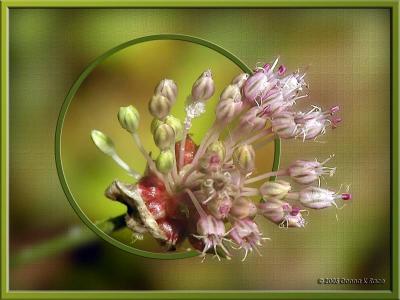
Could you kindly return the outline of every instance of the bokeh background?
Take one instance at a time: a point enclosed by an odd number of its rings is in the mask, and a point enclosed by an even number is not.
[[[285,141],[282,146],[281,166],[285,166],[295,159],[322,159],[335,152],[336,176],[328,180],[329,186],[336,191],[341,184],[351,184],[353,201],[335,217],[335,209],[310,212],[309,223],[303,230],[282,230],[265,222],[262,230],[273,239],[262,248],[263,257],[252,255],[243,264],[239,258],[222,262],[209,259],[201,264],[199,258],[168,261],[146,259],[122,251],[98,238],[86,245],[55,256],[10,267],[9,285],[12,290],[40,290],[124,289],[128,290],[203,289],[284,289],[389,289],[390,282],[390,12],[383,9],[10,9],[10,259],[26,247],[59,235],[82,223],[70,206],[58,180],[54,157],[54,136],[58,113],[70,87],[88,63],[109,49],[129,40],[151,34],[172,33],[193,35],[215,43],[233,53],[248,65],[269,61],[278,55],[289,69],[307,68],[311,99],[299,105],[303,109],[306,104],[317,103],[325,107],[336,104],[341,106],[343,123],[338,129],[327,134],[320,143],[303,143],[299,141]],[[68,179],[78,185],[88,184],[89,200],[83,189],[81,198],[91,218],[108,217],[122,208],[111,207],[102,195],[90,192],[116,178],[124,179],[125,175],[106,157],[94,151],[92,157],[80,157],[81,174],[73,174],[73,165],[81,147],[83,152],[94,150],[85,138],[86,126],[96,126],[113,136],[122,153],[127,160],[136,163],[134,150],[123,131],[118,129],[114,105],[136,103],[145,114],[145,105],[155,83],[165,76],[177,77],[183,86],[190,86],[191,82],[204,67],[214,67],[220,84],[224,85],[239,68],[223,57],[199,46],[167,42],[162,46],[126,51],[103,63],[83,85],[73,106],[75,117],[66,127],[72,129],[66,139],[74,150],[66,159],[71,167]],[[317,279],[323,277],[356,278],[384,278],[387,283],[380,285],[317,285]],[[130,51],[138,51],[145,57],[167,62],[164,66],[159,63],[148,70],[147,65],[154,61],[125,59]],[[137,90],[140,74],[151,80]],[[268,169],[271,162],[269,158],[259,166]],[[150,140],[144,127],[143,135],[150,148]],[[199,123],[197,131],[200,137],[203,123]]]

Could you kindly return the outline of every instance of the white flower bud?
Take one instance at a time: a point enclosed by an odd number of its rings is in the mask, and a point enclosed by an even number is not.
[[[162,150],[156,160],[156,166],[158,170],[162,173],[166,174],[167,173],[172,169],[174,162],[174,155],[172,150],[164,150],[163,152]]]
[[[227,218],[229,214],[230,210],[232,206],[232,201],[227,197],[223,199],[216,199],[207,203],[207,208],[210,213],[216,218],[220,220]]]
[[[175,141],[175,133],[173,129],[170,125],[166,124],[160,124],[155,131],[154,136],[154,141],[155,143],[159,149],[164,150],[171,148]]]
[[[287,212],[291,210],[291,208],[289,204],[278,199],[269,199],[269,200],[258,205],[259,211],[259,213],[269,220],[277,224],[281,223],[284,219],[284,218],[287,213]]]
[[[242,88],[245,83],[249,77],[250,75],[246,73],[241,73],[243,74],[240,74],[233,79],[231,83],[234,85],[239,86],[237,87]]]
[[[254,170],[255,166],[255,152],[252,146],[250,145],[245,144],[240,146],[234,151],[233,156],[233,161],[236,166],[240,172],[246,174],[250,173]]]
[[[155,94],[157,95],[153,95],[149,103],[149,110],[152,116],[160,120],[162,120],[169,114],[171,107],[171,102],[165,97],[160,94]]]
[[[260,188],[260,192],[263,197],[264,201],[272,198],[278,199],[280,200],[284,198],[291,189],[291,187],[289,183],[283,180],[278,180],[274,181],[269,181],[264,183]]]
[[[106,135],[102,132],[97,130],[92,130],[91,135],[91,137],[93,141],[98,148],[100,150],[104,153],[111,156],[115,153],[115,147],[113,141]]]
[[[283,112],[272,119],[271,125],[274,132],[276,134],[281,138],[286,139],[290,139],[296,137],[298,133],[298,128],[294,120],[293,114],[289,112]]]
[[[263,114],[262,108],[256,106],[251,108],[240,117],[240,127],[243,132],[250,132],[257,131],[263,129],[266,125],[268,120]]]
[[[239,219],[249,218],[253,218],[256,214],[257,212],[257,208],[255,204],[249,199],[243,197],[239,197],[233,201],[232,207],[230,211],[230,214],[235,217]]]
[[[181,121],[177,118],[171,115],[170,115],[166,117],[165,122],[166,124],[170,125],[173,129],[175,133],[175,141],[179,141],[183,139],[183,126]]]
[[[122,127],[131,133],[135,133],[137,130],[139,125],[140,117],[140,116],[137,110],[134,106],[131,105],[127,107],[120,107],[118,114],[118,119]]]
[[[174,81],[169,79],[162,79],[155,89],[154,94],[159,94],[165,97],[170,101],[171,105],[175,103],[177,95],[178,90],[176,85]]]
[[[220,121],[224,123],[226,123],[231,122],[234,118],[238,116],[241,111],[243,106],[243,102],[235,102],[232,98],[222,101],[219,102],[216,108],[216,118]]]
[[[234,102],[240,102],[241,100],[241,93],[240,88],[236,85],[230,84],[232,85],[228,85],[223,91],[220,96],[220,102],[230,99],[234,100]]]
[[[164,124],[164,122],[156,118],[153,118],[153,119],[151,123],[151,131],[152,135],[154,135],[156,130],[158,127],[159,126],[162,124]]]
[[[205,101],[211,98],[213,95],[215,91],[214,81],[213,80],[211,70],[206,70],[208,71],[203,72],[201,76],[197,79],[192,88],[192,93],[191,93],[193,101]]]

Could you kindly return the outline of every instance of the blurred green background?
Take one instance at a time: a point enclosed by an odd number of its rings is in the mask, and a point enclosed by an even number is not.
[[[116,45],[141,36],[163,33],[189,34],[216,43],[234,54],[250,66],[281,56],[281,60],[291,71],[298,67],[307,68],[311,99],[298,104],[301,109],[312,103],[327,107],[339,103],[344,124],[317,142],[285,141],[282,146],[281,166],[285,166],[295,159],[323,159],[333,153],[337,154],[332,163],[338,167],[336,176],[327,182],[335,191],[342,183],[351,185],[353,201],[335,217],[336,210],[311,211],[307,227],[301,230],[283,230],[263,221],[263,232],[273,239],[262,248],[263,257],[252,255],[243,264],[237,256],[231,261],[220,262],[209,259],[201,265],[199,258],[169,261],[146,259],[126,253],[101,240],[58,256],[10,268],[10,289],[21,289],[285,289],[388,289],[390,285],[390,130],[390,15],[388,10],[377,9],[33,9],[10,9],[10,258],[20,249],[63,233],[74,225],[82,224],[70,206],[59,184],[54,159],[54,135],[58,114],[69,88],[89,62]],[[165,41],[155,46],[149,43],[122,51],[99,66],[84,83],[71,107],[71,118],[65,123],[65,147],[70,147],[65,156],[67,180],[77,187],[81,204],[94,220],[123,212],[123,207],[108,201],[102,196],[103,189],[113,178],[127,179],[126,175],[90,144],[87,129],[93,126],[112,135],[123,157],[143,169],[143,162],[135,160],[136,151],[126,134],[121,130],[115,117],[118,105],[135,103],[145,115],[147,101],[157,81],[167,76],[178,80],[182,98],[199,72],[208,67],[213,67],[219,91],[239,69],[232,62],[210,50],[190,43]],[[316,280],[321,277],[360,278],[369,277],[386,279],[385,285],[318,285]],[[195,126],[199,138],[213,117],[211,113]],[[151,138],[146,132],[149,120],[145,118],[142,135],[146,145],[151,146]],[[271,155],[267,155],[259,169],[270,169]],[[177,105],[176,115],[183,114]],[[156,247],[150,244],[142,247]]]

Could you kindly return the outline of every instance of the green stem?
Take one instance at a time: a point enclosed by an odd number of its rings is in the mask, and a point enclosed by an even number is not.
[[[10,265],[13,267],[20,265],[27,264],[40,259],[58,254],[65,251],[70,250],[76,247],[84,245],[94,241],[98,240],[98,236],[94,233],[85,225],[84,226],[74,227],[69,230],[66,234],[28,247],[21,250],[11,257]],[[96,223],[97,227],[102,230],[104,233],[109,234],[126,226],[125,219],[125,214]]]

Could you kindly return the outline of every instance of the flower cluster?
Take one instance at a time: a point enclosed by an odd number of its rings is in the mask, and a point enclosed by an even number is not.
[[[285,65],[278,66],[278,58],[272,63],[255,69],[252,74],[238,74],[221,94],[215,111],[216,119],[199,145],[195,144],[189,134],[193,119],[197,118],[205,112],[205,103],[213,97],[215,89],[211,70],[204,71],[195,82],[185,104],[186,117],[183,122],[170,114],[172,107],[177,100],[178,88],[174,81],[165,78],[158,84],[149,102],[149,111],[153,118],[151,129],[155,145],[161,150],[154,159],[143,146],[137,131],[141,116],[133,106],[121,107],[118,113],[118,119],[121,125],[131,136],[147,162],[146,174],[141,174],[127,165],[118,155],[110,138],[100,131],[92,130],[92,139],[98,148],[134,177],[137,183],[131,184],[115,181],[106,189],[106,197],[124,203],[127,207],[126,223],[136,238],[143,238],[143,233],[149,233],[169,251],[175,250],[186,238],[204,257],[208,252],[218,257],[231,258],[231,249],[242,249],[246,258],[248,253],[254,250],[259,253],[259,248],[265,239],[254,218],[259,215],[284,228],[305,226],[306,209],[320,209],[338,205],[337,200],[350,200],[352,195],[347,192],[336,193],[320,186],[320,179],[334,174],[335,169],[325,166],[331,157],[322,162],[299,160],[280,170],[252,176],[256,170],[255,151],[278,138],[289,139],[314,140],[326,133],[327,128],[336,128],[341,119],[336,117],[339,107],[335,106],[325,111],[315,105],[305,112],[293,110],[297,100],[307,97],[305,75],[299,71],[288,74]],[[302,187],[299,191],[292,191],[291,183],[281,178],[289,179]],[[254,187],[257,182],[262,182],[258,187]]]

